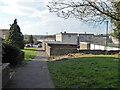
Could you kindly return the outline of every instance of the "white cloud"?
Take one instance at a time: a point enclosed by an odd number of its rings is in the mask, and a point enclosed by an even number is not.
[[[54,13],[50,13],[48,9],[47,10],[45,5],[47,1],[50,1],[48,0],[44,0],[44,3],[43,0],[0,0],[0,3],[8,4],[4,6],[0,6],[0,9],[4,12],[9,14],[7,15],[11,15],[12,14],[17,16],[21,16],[25,18],[26,17],[31,19],[32,18],[34,20],[34,18],[37,18],[41,20],[39,21],[33,22],[33,21],[27,20],[19,20],[18,24],[20,25],[21,29],[21,30],[25,35],[25,33],[28,34],[46,34],[47,31],[49,35],[50,34],[53,34],[65,31],[70,32],[90,32],[92,33],[101,31],[98,29],[100,28],[92,28],[80,21],[72,18],[67,20],[65,20],[61,18],[57,17],[58,16]]]
[[[49,35],[50,34],[55,34],[57,33],[66,31],[67,32],[73,32],[82,33],[86,32],[88,33],[92,33],[96,32],[94,33],[99,33],[101,29],[102,28],[93,28],[90,26],[89,26],[86,24],[77,19],[73,18],[68,19],[66,20],[58,17],[54,14],[49,13],[47,10],[43,12],[42,11],[41,18],[43,18],[39,21],[35,23],[33,22],[26,22],[28,23],[24,22],[21,22],[21,28],[22,32],[29,34],[46,34],[47,31]],[[103,31],[100,32],[103,33]]]
[[[33,17],[37,16],[41,17],[39,16],[41,12],[42,11],[45,9],[46,9],[45,3],[49,0],[44,0],[44,2],[41,0],[1,0],[0,3],[4,3],[6,5],[4,6],[0,6],[0,9],[4,12],[10,14],[22,16],[35,16]]]

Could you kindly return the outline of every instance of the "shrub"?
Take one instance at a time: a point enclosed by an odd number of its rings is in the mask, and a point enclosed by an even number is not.
[[[4,43],[3,42],[2,48],[3,52],[2,53],[2,63],[10,63],[11,66],[16,66],[20,61],[21,63],[21,57],[20,59],[21,53],[21,52],[19,48],[13,45],[8,44]]]

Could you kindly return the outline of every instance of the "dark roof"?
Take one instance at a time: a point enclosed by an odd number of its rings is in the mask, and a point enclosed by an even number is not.
[[[51,44],[60,44],[64,45],[62,44],[71,45],[78,45],[76,44],[68,43],[64,43],[57,41],[43,41],[44,43]]]
[[[94,37],[106,37],[106,35],[94,35]]]
[[[75,33],[62,33],[60,34],[67,35],[79,35],[77,34],[82,35],[95,35],[93,34],[87,34]],[[61,33],[56,33],[59,34]]]

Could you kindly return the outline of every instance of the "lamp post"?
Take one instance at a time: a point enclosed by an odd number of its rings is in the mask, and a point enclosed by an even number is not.
[[[80,47],[79,49],[78,46],[80,46],[80,42],[79,37],[80,36],[78,32],[77,39],[77,44],[78,54],[79,52]]]
[[[107,23],[106,28],[106,49],[105,54],[107,55],[108,50],[107,52],[108,40],[108,21],[106,21],[106,25]]]
[[[48,32],[46,32],[47,36],[46,40],[48,41]]]

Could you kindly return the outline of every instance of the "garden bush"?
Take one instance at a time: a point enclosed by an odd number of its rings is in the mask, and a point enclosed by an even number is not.
[[[4,43],[3,42],[2,48],[3,52],[2,50],[2,63],[10,63],[11,66],[15,66],[19,63],[21,62],[22,58],[21,53],[22,53],[20,49],[17,47],[16,46]]]

